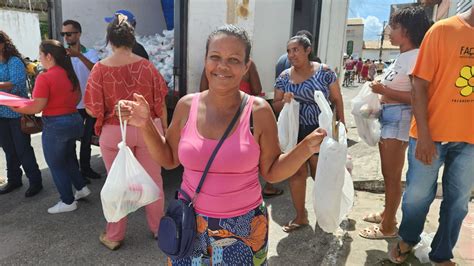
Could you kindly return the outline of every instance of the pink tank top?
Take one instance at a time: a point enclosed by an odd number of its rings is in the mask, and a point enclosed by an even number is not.
[[[250,96],[247,104],[242,112],[238,126],[226,139],[217,154],[211,166],[195,204],[195,210],[199,214],[215,218],[228,218],[242,215],[257,207],[262,203],[261,188],[259,182],[259,166],[260,148],[250,130],[250,118],[254,97]],[[183,178],[181,188],[192,198],[201,178],[202,174],[211,155],[219,140],[206,139],[197,131],[197,112],[201,93],[196,93],[193,98],[188,120],[181,133],[181,137],[178,148],[179,159],[184,168]]]

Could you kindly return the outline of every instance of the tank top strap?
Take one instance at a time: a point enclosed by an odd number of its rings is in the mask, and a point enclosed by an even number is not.
[[[188,122],[190,125],[194,125],[196,121],[197,117],[198,110],[201,93],[195,93],[193,97],[192,101],[188,118]]]
[[[255,96],[251,96],[250,94],[246,105],[242,113],[240,121],[241,126],[240,124],[242,130],[245,130],[245,132],[250,132],[250,119],[252,112],[253,103],[255,99]]]
[[[197,115],[199,103],[199,101],[201,93],[195,93],[193,96],[189,113],[187,121],[183,129],[182,130],[182,134],[193,136],[196,134],[196,127]]]

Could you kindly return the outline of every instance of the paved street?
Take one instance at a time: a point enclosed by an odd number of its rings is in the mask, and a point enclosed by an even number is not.
[[[32,136],[32,140],[43,177],[44,190],[37,196],[26,199],[23,194],[27,188],[27,179],[23,181],[25,187],[12,193],[0,196],[0,265],[21,265],[25,264],[46,265],[95,265],[110,264],[159,265],[165,264],[165,257],[158,248],[147,227],[143,210],[138,211],[130,216],[125,242],[122,248],[114,252],[108,250],[100,244],[98,238],[105,226],[100,200],[100,191],[105,179],[93,180],[90,186],[93,194],[85,200],[80,202],[77,210],[70,213],[51,215],[45,211],[58,201],[58,194],[42,154],[40,134]],[[287,182],[276,185],[286,191],[283,196],[266,201],[270,214],[270,238],[268,260],[270,265],[390,265],[385,253],[393,242],[365,240],[357,235],[358,231],[368,225],[361,221],[363,216],[369,212],[380,211],[383,205],[383,195],[357,191],[355,204],[348,220],[343,223],[342,229],[334,234],[324,233],[316,224],[310,195],[314,181],[310,177],[307,182],[307,207],[311,226],[306,227],[290,234],[284,233],[280,227],[291,219],[294,215]],[[350,105],[349,99],[357,93],[358,87],[342,88],[346,102],[346,118],[349,130],[350,152],[354,159],[354,181],[381,179],[377,148],[370,147],[358,141],[356,130],[349,111]],[[469,203],[470,212],[464,223],[455,253],[455,261],[462,265],[474,265],[474,203]],[[168,202],[180,182],[180,169],[164,172],[164,185]],[[425,232],[435,232],[437,225],[440,199],[436,199],[431,209],[425,228]],[[98,147],[93,147],[92,166],[105,177],[105,171]],[[4,175],[5,157],[0,155],[0,175]],[[414,256],[410,256],[407,265],[421,265]]]

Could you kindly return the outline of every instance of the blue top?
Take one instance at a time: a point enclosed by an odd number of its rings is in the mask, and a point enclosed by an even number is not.
[[[26,75],[25,66],[20,58],[13,56],[6,62],[0,62],[0,82],[12,82],[13,86],[11,90],[7,90],[1,89],[1,91],[16,95],[23,97],[28,98],[27,90],[26,85]],[[0,105],[0,117],[5,118],[18,118],[22,115],[13,111],[9,108],[5,106]]]
[[[281,55],[277,62],[275,69],[275,78],[279,78],[277,77],[285,70],[291,67],[291,64],[289,60],[288,59],[288,54],[286,53],[282,55]]]
[[[319,126],[319,121],[318,117],[321,112],[314,99],[314,91],[321,91],[329,102],[329,96],[330,92],[329,85],[333,83],[337,80],[335,72],[326,67],[322,63],[320,69],[314,73],[314,75],[301,83],[295,84],[292,82],[290,76],[291,72],[291,68],[284,71],[281,74],[276,80],[274,87],[285,92],[292,92],[296,101],[300,103],[299,120],[300,125],[311,126]]]

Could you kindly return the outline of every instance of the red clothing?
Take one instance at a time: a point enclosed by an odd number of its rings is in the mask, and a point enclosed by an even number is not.
[[[250,95],[252,95],[251,88],[251,87],[250,83],[244,80],[241,80],[240,86],[240,90]]]
[[[356,66],[356,70],[358,73],[361,72],[362,69],[364,64],[362,61],[357,61]]]
[[[66,70],[59,66],[55,66],[42,73],[36,78],[35,85],[33,92],[33,98],[47,98],[48,102],[42,112],[42,115],[47,116],[54,116],[68,114],[77,112],[76,106],[80,96],[80,89],[73,91],[73,87],[72,82],[68,79]]]
[[[369,67],[368,64],[363,64],[361,71],[361,74],[362,78],[366,79],[368,76]]]
[[[348,59],[345,64],[345,69],[348,70],[353,70],[356,63],[355,62],[355,61]]]
[[[107,66],[97,62],[91,72],[87,83],[85,97],[84,99],[86,108],[97,118],[95,125],[95,131],[97,135],[100,135],[103,125],[108,124],[118,125],[119,121],[114,114],[114,108],[119,100],[134,100],[133,93],[142,94],[150,106],[151,116],[153,119],[161,116],[163,102],[168,91],[166,83],[161,75],[157,70],[152,63],[145,59],[133,63],[117,67]]]

